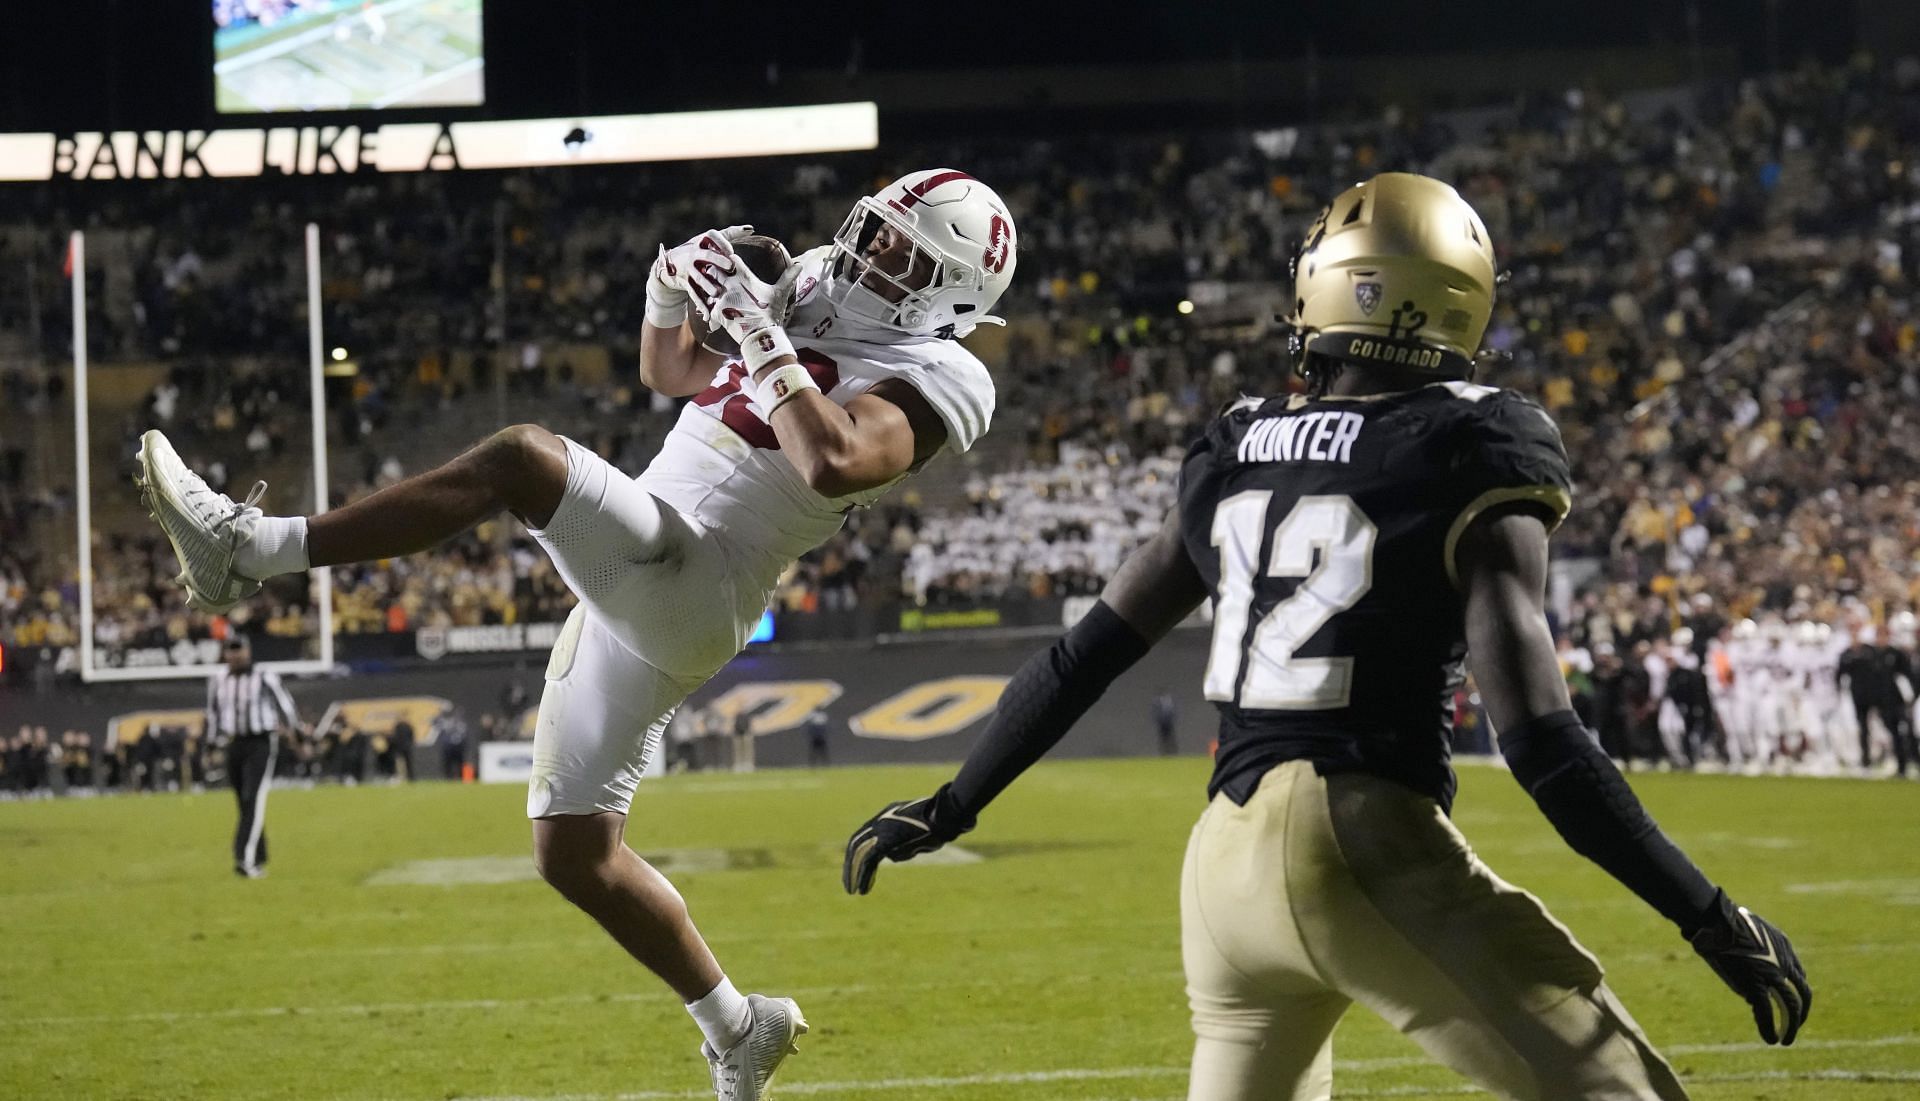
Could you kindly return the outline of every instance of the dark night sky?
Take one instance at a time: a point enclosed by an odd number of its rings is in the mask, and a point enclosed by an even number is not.
[[[1070,4],[883,0],[731,6],[634,0],[487,0],[489,115],[512,117],[661,109],[778,101],[764,78],[770,62],[787,71],[844,69],[856,52],[867,69],[905,70],[1128,61],[1298,57],[1312,44],[1321,57],[1594,45],[1685,45],[1689,38],[1687,4],[1677,0],[1402,0]],[[0,32],[0,130],[176,127],[211,124],[211,20],[208,0],[7,0]],[[1699,0],[1699,38],[1704,44],[1733,46],[1746,68],[1760,68],[1768,57],[1768,8],[1778,9],[1775,37],[1783,61],[1810,50],[1831,59],[1844,54],[1856,33],[1848,5],[1787,0]]]

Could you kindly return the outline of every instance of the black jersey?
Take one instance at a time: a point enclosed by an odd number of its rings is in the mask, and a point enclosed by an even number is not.
[[[1245,803],[1266,771],[1286,760],[1309,759],[1321,773],[1364,771],[1398,781],[1449,806],[1456,786],[1449,761],[1454,694],[1463,680],[1464,618],[1453,556],[1461,532],[1486,508],[1515,501],[1532,504],[1556,527],[1571,505],[1571,478],[1559,431],[1545,411],[1517,393],[1447,381],[1411,391],[1362,399],[1246,399],[1229,408],[1191,449],[1182,467],[1179,501],[1184,547],[1214,594],[1214,633],[1204,692],[1221,710],[1219,746],[1210,790]]]

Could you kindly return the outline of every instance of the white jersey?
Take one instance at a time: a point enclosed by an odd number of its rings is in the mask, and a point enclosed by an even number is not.
[[[1648,679],[1650,699],[1660,700],[1665,698],[1671,665],[1670,660],[1663,654],[1656,652],[1649,652],[1642,663]]]
[[[1831,638],[1798,646],[1798,665],[1807,696],[1825,708],[1838,708],[1837,669],[1840,655],[1846,647],[1843,633],[1839,639]],[[1835,642],[1840,644],[1836,650]]]
[[[686,405],[661,449],[638,481],[648,492],[707,526],[733,533],[735,544],[763,548],[784,565],[826,541],[841,528],[848,510],[872,505],[894,482],[835,499],[815,493],[784,455],[763,410],[743,383],[746,367],[737,359],[721,365],[710,386]],[[831,248],[823,247],[801,255],[794,311],[785,328],[800,360],[829,399],[842,405],[885,380],[897,378],[912,386],[929,404],[947,428],[946,451],[965,452],[987,429],[996,403],[993,382],[984,364],[955,340],[876,332],[836,315],[822,292]]]
[[[1768,639],[1762,645],[1763,676],[1770,682],[1769,687],[1776,692],[1796,692],[1803,679],[1796,666],[1792,644],[1783,640],[1777,642]]]
[[[1757,639],[1746,639],[1734,638],[1727,643],[1727,654],[1735,690],[1748,693],[1760,687],[1760,680],[1764,673],[1764,643]]]

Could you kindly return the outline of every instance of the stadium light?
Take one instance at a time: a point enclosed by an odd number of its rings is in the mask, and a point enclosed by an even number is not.
[[[1178,303],[1176,308],[1178,313],[1182,315],[1190,315],[1194,310],[1194,305],[1191,300],[1183,299]]]

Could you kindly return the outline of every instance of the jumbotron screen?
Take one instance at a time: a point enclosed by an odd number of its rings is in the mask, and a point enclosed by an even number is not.
[[[215,102],[221,113],[243,113],[477,105],[484,103],[484,61],[482,47],[482,0],[212,0],[215,29]]]

